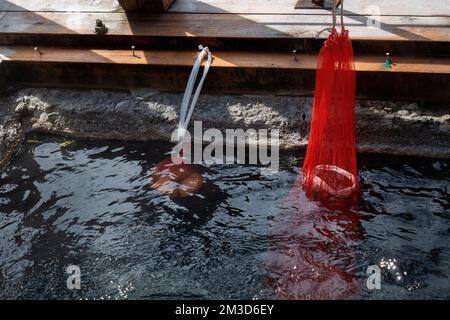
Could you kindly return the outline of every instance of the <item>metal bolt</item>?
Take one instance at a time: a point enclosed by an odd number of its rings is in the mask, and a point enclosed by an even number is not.
[[[390,53],[388,51],[386,54],[386,60],[390,62],[391,64],[392,62],[392,61],[390,57]]]
[[[294,59],[297,63],[298,61],[297,54],[297,50],[295,49],[292,51],[294,55]]]
[[[386,58],[384,63],[385,69],[390,70],[392,67],[393,63],[390,57],[390,53],[388,51],[386,54]]]
[[[38,47],[34,47],[34,51],[40,53],[38,54],[43,55],[43,51],[41,51]]]
[[[95,29],[95,33],[99,35],[106,34],[108,32],[108,28],[106,26],[102,21],[101,19],[97,19],[96,22]]]

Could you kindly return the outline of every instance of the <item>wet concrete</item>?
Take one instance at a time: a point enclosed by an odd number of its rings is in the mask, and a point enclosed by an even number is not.
[[[159,139],[168,141],[178,122],[178,114],[182,98],[182,93],[165,93],[149,90],[139,90],[121,91],[28,88],[19,90],[0,100],[0,156],[3,163],[7,162],[23,138],[24,131],[35,131],[88,139],[147,140]],[[358,101],[356,108],[356,135],[358,152],[378,153],[427,157],[450,158],[450,108],[443,106],[427,106],[416,103],[379,101]],[[201,95],[191,121],[203,121],[203,128],[227,128],[280,129],[281,148],[304,148],[307,143],[308,128],[313,99],[306,97],[238,95]]]

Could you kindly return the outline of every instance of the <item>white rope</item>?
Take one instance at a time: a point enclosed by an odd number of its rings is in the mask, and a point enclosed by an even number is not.
[[[333,20],[333,31],[336,27],[336,10],[337,0],[333,0],[332,16]]]
[[[199,48],[201,51],[198,56],[191,72],[187,85],[183,98],[181,106],[177,137],[179,142],[183,140],[192,115],[194,109],[197,102],[204,82],[208,73],[210,66],[212,62],[212,57],[211,53],[207,47],[199,46]],[[197,87],[193,96],[192,95],[194,87],[201,65],[201,64],[204,59],[207,59],[202,76]]]
[[[332,17],[333,15],[333,29],[337,28],[336,27],[337,19],[337,8],[336,10],[337,4],[337,0],[333,0]],[[343,30],[345,29],[344,20],[344,15],[343,10],[344,0],[341,0],[340,5],[340,14],[341,30]]]

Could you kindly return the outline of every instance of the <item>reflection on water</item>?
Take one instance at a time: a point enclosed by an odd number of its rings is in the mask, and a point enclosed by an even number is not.
[[[91,299],[166,298],[450,298],[450,184],[449,161],[376,157],[360,158],[360,200],[356,206],[325,208],[319,203],[307,199],[297,183],[302,158],[283,156],[280,173],[263,177],[256,166],[229,165],[196,167],[205,179],[205,185],[194,198],[173,200],[152,189],[149,173],[172,147],[163,143],[136,143],[77,141],[63,144],[63,139],[43,136],[32,136],[15,159],[0,177],[0,298],[87,298]],[[367,266],[378,264],[382,271],[382,290],[370,291],[365,286]],[[81,291],[67,290],[65,268],[69,265],[80,265],[82,281]]]
[[[303,175],[299,174],[291,190],[278,209],[276,216],[270,226],[270,234],[271,244],[268,254],[267,264],[270,271],[269,281],[272,285],[278,298],[283,299],[344,299],[355,298],[360,288],[357,276],[358,266],[354,265],[357,245],[362,238],[359,214],[356,210],[357,202],[349,201],[337,201],[315,202],[306,197],[302,187],[303,183]]]

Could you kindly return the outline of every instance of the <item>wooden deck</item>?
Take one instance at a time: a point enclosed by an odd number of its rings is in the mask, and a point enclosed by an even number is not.
[[[59,1],[21,0],[0,0],[0,44],[31,42],[35,35],[36,41],[46,39],[55,45],[59,43],[82,44],[81,36],[92,37],[95,20],[101,18],[109,30],[108,35],[96,37],[92,42],[118,44],[125,37],[135,40],[139,40],[142,45],[152,45],[152,38],[159,37],[213,39],[217,41],[224,39],[264,40],[277,39],[324,39],[328,34],[327,28],[331,25],[330,11],[320,9],[295,9],[296,0],[205,0],[201,1],[189,0],[177,0],[166,14],[148,14],[144,16],[124,13],[115,0],[63,0]],[[345,23],[350,30],[352,38],[356,41],[450,42],[450,7],[446,1],[436,0],[415,0],[377,1],[381,15],[373,19],[381,25],[378,29],[367,25],[374,8],[372,0],[345,1]]]
[[[213,69],[227,70],[229,78],[220,75],[221,83],[207,85],[206,90],[232,92],[258,92],[273,89],[273,93],[312,94],[316,55],[327,35],[331,20],[330,11],[322,9],[295,9],[296,0],[176,0],[167,13],[138,15],[124,12],[116,0],[0,0],[0,55],[11,71],[15,66],[30,77],[15,77],[18,83],[58,83],[58,71],[49,70],[38,76],[34,73],[49,68],[70,68],[74,64],[91,64],[92,73],[111,72],[105,65],[124,66],[123,70],[135,78],[122,81],[131,86],[147,85],[169,90],[183,90],[184,75],[193,63],[194,51],[198,44],[209,45],[215,54]],[[411,98],[429,100],[435,94],[442,100],[449,100],[450,18],[450,6],[447,1],[437,0],[357,0],[345,0],[345,22],[354,43],[360,97]],[[74,67],[72,78],[65,77],[66,84],[99,86],[98,76],[78,76]],[[383,70],[384,52],[390,52],[397,65],[390,71]],[[158,81],[157,70],[168,68],[172,71],[172,83]],[[96,19],[101,19],[109,29],[106,35],[95,35],[94,28]],[[103,76],[100,82],[105,86],[121,86],[113,80]],[[142,59],[131,57],[128,48],[135,44]],[[417,92],[418,85],[411,81],[424,81],[426,94]],[[237,73],[247,81],[238,83],[232,76]],[[298,62],[293,61],[292,49],[299,51]],[[155,72],[149,79],[144,79],[144,70]],[[264,76],[278,79],[278,85],[267,79],[257,79]],[[31,49],[38,45],[45,54],[41,55]],[[379,23],[379,28],[370,26],[370,20]],[[378,9],[380,16],[371,17]],[[374,79],[370,90],[371,81],[362,79]]]

